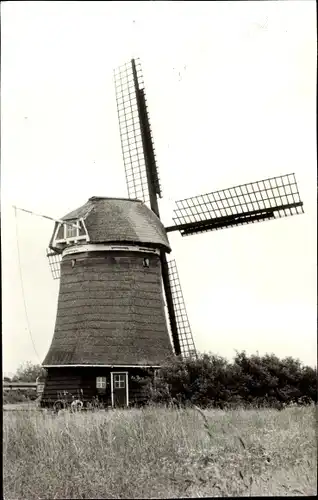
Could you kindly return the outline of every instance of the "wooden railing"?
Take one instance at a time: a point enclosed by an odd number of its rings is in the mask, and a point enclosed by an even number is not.
[[[32,389],[36,390],[37,388],[37,383],[35,382],[11,382],[3,381],[3,390],[32,390]]]

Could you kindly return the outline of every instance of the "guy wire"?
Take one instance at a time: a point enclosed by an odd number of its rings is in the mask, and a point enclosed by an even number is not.
[[[18,207],[14,207],[15,211],[16,234],[17,245],[18,257],[18,262],[20,279],[22,292],[24,306],[27,325],[28,331],[30,336],[34,351],[36,355],[39,362],[41,363],[39,356],[35,347],[35,345],[31,332],[29,320],[27,310],[23,281],[21,264],[20,251],[19,244],[18,229],[17,208]]]

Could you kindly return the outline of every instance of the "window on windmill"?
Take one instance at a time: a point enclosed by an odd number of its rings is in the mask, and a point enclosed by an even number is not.
[[[64,225],[61,224],[58,229],[56,236],[57,241],[58,240],[60,240],[64,239]]]
[[[64,238],[66,239],[75,238],[79,236],[79,226],[77,222],[76,226],[74,223],[70,223],[68,224],[64,224]]]
[[[106,389],[106,377],[96,377],[96,388],[99,389]]]
[[[149,258],[144,258],[143,261],[143,267],[149,268],[150,264]]]

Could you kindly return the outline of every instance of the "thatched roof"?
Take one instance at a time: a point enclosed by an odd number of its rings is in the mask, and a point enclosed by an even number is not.
[[[170,253],[171,250],[168,239],[163,225],[158,217],[141,201],[121,198],[105,198],[96,196],[89,199],[84,205],[62,217],[62,220],[69,221],[74,221],[83,218],[90,238],[91,243],[121,242],[155,246],[163,248]]]
[[[78,364],[97,365],[159,365],[172,353],[172,349],[166,322],[162,289],[160,259],[158,255],[129,252],[108,251],[102,252],[77,254],[75,264],[72,268],[73,255],[64,256],[61,263],[61,276],[57,316],[53,340],[43,365],[74,365]],[[142,266],[145,254],[149,259],[149,267]]]

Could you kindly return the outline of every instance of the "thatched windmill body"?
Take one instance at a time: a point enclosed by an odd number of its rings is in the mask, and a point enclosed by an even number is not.
[[[132,60],[115,71],[115,83],[122,149],[129,199],[92,197],[82,206],[56,222],[50,245],[49,257],[52,268],[60,279],[58,309],[53,340],[43,364],[48,373],[41,404],[49,404],[56,399],[59,392],[64,391],[75,394],[79,391],[86,402],[98,394],[106,404],[127,406],[133,402],[140,402],[145,398],[135,376],[145,374],[145,370],[160,368],[165,359],[172,354],[187,356],[195,355],[195,348],[186,312],[175,262],[166,259],[171,250],[167,235],[170,231],[179,231],[183,236],[300,213],[303,211],[294,174],[277,177],[175,202],[174,226],[164,227],[160,219],[158,199],[162,196],[150,127],[140,63]],[[170,320],[166,322],[165,302]]]

